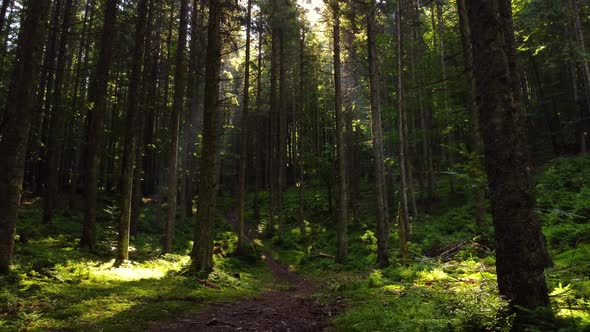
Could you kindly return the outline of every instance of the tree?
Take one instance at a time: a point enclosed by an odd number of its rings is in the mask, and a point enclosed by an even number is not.
[[[545,279],[544,269],[550,262],[544,243],[541,227],[534,211],[534,197],[532,193],[529,170],[525,131],[520,102],[520,94],[514,81],[517,77],[512,25],[509,0],[496,0],[494,1],[467,1],[466,6],[471,36],[470,40],[473,53],[473,72],[476,85],[477,103],[480,112],[479,121],[484,145],[485,161],[491,198],[496,242],[496,260],[499,290],[501,294],[509,299],[512,305],[529,309],[548,306],[549,301]]]
[[[346,164],[347,160],[345,135],[346,128],[345,117],[343,113],[342,96],[341,59],[340,42],[340,7],[338,1],[332,1],[333,21],[333,35],[334,83],[335,103],[336,125],[337,163],[338,202],[337,237],[337,251],[336,260],[340,262],[344,261],[347,255],[347,234],[348,212],[348,188],[346,170]]]
[[[246,171],[249,134],[249,115],[248,110],[249,104],[250,74],[250,56],[251,26],[251,15],[252,5],[251,0],[248,0],[247,6],[246,29],[246,50],[245,57],[244,80],[243,96],[242,115],[242,127],[240,133],[240,150],[239,171],[238,212],[238,250],[242,252],[244,248],[245,226],[245,206],[246,184]]]
[[[389,262],[387,244],[389,237],[389,229],[387,199],[383,150],[383,141],[381,111],[379,97],[379,80],[377,76],[376,41],[376,36],[375,17],[377,8],[370,2],[367,15],[367,37],[369,72],[370,98],[371,120],[372,146],[373,151],[376,193],[377,197],[377,240],[378,244],[377,253],[377,261],[380,266],[386,266]]]
[[[123,262],[128,259],[130,229],[132,190],[139,190],[139,188],[133,188],[133,177],[135,165],[138,131],[139,103],[140,86],[143,60],[148,9],[148,0],[141,0],[138,4],[138,10],[137,23],[135,33],[135,44],[133,54],[130,85],[128,94],[125,135],[124,140],[124,149],[122,160],[120,211],[119,231],[118,238],[115,265],[119,265]]]
[[[168,161],[168,170],[167,197],[168,211],[167,215],[164,245],[164,253],[171,253],[173,248],[174,230],[174,225],[176,221],[176,214],[178,183],[178,177],[177,170],[180,120],[180,116],[183,110],[186,84],[186,79],[185,52],[187,39],[188,17],[188,0],[181,0],[180,13],[180,18],[176,56],[175,77],[173,104],[173,108],[170,120],[170,141]]]
[[[46,186],[44,200],[43,223],[47,224],[51,222],[56,199],[59,194],[59,179],[61,156],[63,145],[66,116],[65,98],[63,91],[66,62],[68,58],[66,53],[67,49],[71,16],[72,16],[73,0],[66,0],[65,6],[63,10],[64,16],[62,23],[57,65],[52,98],[53,102],[47,150],[46,181]]]
[[[402,19],[401,0],[398,0],[397,5],[396,19],[397,33],[397,63],[398,67],[397,80],[397,97],[399,117],[398,122],[398,132],[400,144],[400,172],[401,184],[400,189],[401,193],[401,197],[398,226],[399,227],[400,249],[401,255],[403,259],[408,259],[409,225],[408,192],[408,182],[412,180],[408,173],[409,159],[407,155],[408,151],[407,146],[407,136],[406,117],[404,103],[403,68],[403,38]]]
[[[3,30],[6,20],[6,15],[8,8],[10,4],[13,0],[3,0],[0,9],[0,34],[3,34]]]
[[[99,151],[102,145],[104,133],[104,123],[106,108],[109,72],[111,67],[118,0],[106,0],[104,12],[104,20],[102,30],[101,44],[94,77],[90,89],[86,139],[84,163],[85,168],[84,185],[85,200],[84,217],[82,236],[80,244],[82,248],[94,249],[96,245],[96,219],[98,192],[98,179],[99,165],[101,157]]]
[[[221,143],[221,126],[222,116],[219,101],[219,92],[221,61],[221,21],[223,14],[223,0],[210,0],[209,5],[209,12],[207,42],[204,103],[203,138],[201,161],[201,170],[199,178],[199,198],[197,218],[195,229],[195,239],[191,255],[191,270],[194,272],[209,273],[213,267],[213,228],[215,221],[215,214],[217,190],[219,161],[218,151]]]
[[[457,7],[463,51],[464,65],[466,70],[466,74],[468,97],[471,102],[468,105],[468,109],[471,116],[473,152],[477,161],[477,166],[479,166],[480,156],[482,152],[482,145],[478,119],[479,118],[476,100],[476,89],[475,82],[473,78],[473,67],[474,69],[472,50],[469,42],[471,33],[469,27],[465,4],[465,0],[457,0]],[[485,198],[485,188],[481,185],[476,185],[475,203],[476,207],[475,216],[477,225],[484,226],[485,222],[486,205]]]
[[[33,114],[34,89],[37,83],[43,50],[43,42],[46,32],[45,27],[50,4],[50,0],[33,0],[28,3],[25,18],[21,28],[16,55],[16,60],[11,79],[7,103],[5,125],[0,142],[0,154],[2,158],[0,165],[0,274],[8,273],[12,264],[17,216],[20,204],[27,142]]]

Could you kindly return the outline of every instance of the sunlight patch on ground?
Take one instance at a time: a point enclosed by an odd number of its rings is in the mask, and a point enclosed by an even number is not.
[[[90,276],[96,279],[108,281],[129,281],[147,279],[160,279],[166,276],[170,271],[179,269],[188,263],[189,258],[187,255],[172,262],[161,259],[141,263],[133,262],[126,262],[120,267],[113,267],[114,260],[92,267],[90,267]]]

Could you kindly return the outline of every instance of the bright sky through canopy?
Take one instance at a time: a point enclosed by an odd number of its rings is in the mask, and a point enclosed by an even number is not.
[[[306,10],[307,14],[306,13],[307,18],[312,25],[315,25],[321,17],[321,10],[324,4],[324,0],[299,0],[300,5]]]

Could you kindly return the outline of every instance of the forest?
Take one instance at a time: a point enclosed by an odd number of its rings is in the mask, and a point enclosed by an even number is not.
[[[590,331],[590,52],[590,0],[0,0],[0,331],[586,331]]]

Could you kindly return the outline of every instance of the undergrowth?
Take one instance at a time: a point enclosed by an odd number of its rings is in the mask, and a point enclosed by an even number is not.
[[[411,260],[402,265],[397,249],[398,238],[394,228],[390,241],[391,266],[384,269],[376,268],[376,245],[373,202],[368,199],[363,200],[362,213],[364,219],[349,226],[349,255],[345,264],[337,264],[331,257],[335,254],[336,238],[331,226],[332,218],[327,206],[315,211],[306,210],[307,220],[322,220],[306,223],[305,235],[295,225],[287,231],[284,241],[277,246],[276,241],[268,240],[267,245],[273,247],[276,257],[296,270],[322,280],[324,286],[317,298],[327,301],[342,297],[347,302],[347,309],[334,319],[334,331],[510,331],[513,320],[506,309],[508,304],[498,296],[495,268],[493,230],[490,215],[486,216],[488,227],[478,227],[475,222],[474,208],[465,197],[456,197],[450,204],[444,200],[434,206],[430,213],[412,221]],[[590,330],[590,210],[590,157],[560,158],[545,166],[536,176],[537,212],[543,224],[548,246],[555,264],[546,271],[554,318],[544,312],[533,312],[529,331],[575,331]],[[286,207],[296,213],[296,192],[286,192]],[[323,200],[328,199],[321,191],[313,195],[324,195]]]
[[[108,330],[133,331],[144,330],[156,321],[172,319],[186,313],[197,311],[213,303],[226,302],[241,298],[255,295],[268,286],[272,277],[261,262],[244,262],[227,254],[215,256],[216,267],[205,281],[183,274],[189,261],[188,254],[192,244],[190,239],[192,225],[180,223],[177,237],[175,254],[161,255],[161,225],[155,219],[154,207],[149,207],[142,212],[140,229],[142,234],[132,239],[131,244],[130,261],[117,268],[113,267],[113,252],[116,235],[113,230],[116,212],[108,209],[102,211],[98,235],[99,241],[98,249],[93,252],[77,249],[81,222],[78,216],[58,214],[52,225],[40,225],[40,210],[34,205],[24,209],[20,216],[15,268],[13,273],[0,279],[0,330]],[[231,253],[237,238],[225,228],[221,227],[217,241],[226,253]]]

